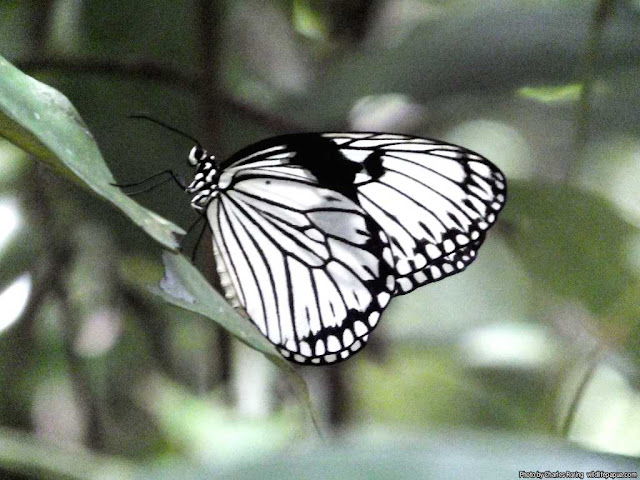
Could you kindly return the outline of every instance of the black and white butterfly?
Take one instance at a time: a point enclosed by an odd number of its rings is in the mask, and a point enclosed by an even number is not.
[[[194,195],[190,204],[205,215],[213,233],[213,247],[225,296],[234,306],[243,308],[253,322],[287,359],[303,364],[329,364],[345,360],[364,346],[391,298],[462,271],[476,258],[477,252],[506,200],[506,181],[499,169],[482,156],[464,148],[439,141],[403,135],[378,133],[299,133],[271,138],[249,146],[220,163],[199,145],[190,150],[189,163],[196,168],[194,180],[185,190]]]

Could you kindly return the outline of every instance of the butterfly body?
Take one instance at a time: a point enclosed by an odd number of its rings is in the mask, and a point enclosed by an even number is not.
[[[205,213],[211,227],[221,283],[228,298],[244,308],[255,325],[289,359],[302,364],[329,364],[344,360],[363,347],[392,297],[460,272],[474,260],[487,231],[506,201],[505,177],[493,164],[474,152],[442,142],[404,135],[369,133],[302,133],[271,138],[247,147],[220,163],[199,147],[193,148],[188,159],[197,171],[186,192],[193,194],[192,207]]]

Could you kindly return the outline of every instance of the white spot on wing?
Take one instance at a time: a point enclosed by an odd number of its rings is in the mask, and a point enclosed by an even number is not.
[[[397,280],[400,287],[403,292],[408,292],[412,289],[413,285],[411,281],[408,278],[404,277]]]
[[[388,275],[386,281],[386,286],[388,290],[392,290],[395,284],[395,280],[393,276],[392,275]]]
[[[354,330],[356,334],[356,336],[360,337],[368,333],[368,329],[363,322],[358,320],[358,321],[354,322]]]
[[[350,160],[354,162],[361,163],[373,152],[369,150],[356,150],[345,148],[340,150],[342,154]]]
[[[311,348],[307,342],[300,342],[300,353],[306,356],[311,356],[312,354]]]
[[[455,249],[455,245],[453,241],[451,239],[447,239],[443,242],[443,246],[446,252],[451,252]]]
[[[414,278],[417,283],[421,284],[427,281],[427,277],[424,272],[421,271],[414,274]]]
[[[327,348],[329,352],[336,352],[340,350],[341,346],[339,341],[337,337],[336,337],[332,335],[327,337]]]
[[[462,234],[458,234],[456,237],[456,242],[460,245],[466,245],[469,241],[468,237],[467,236]]]
[[[439,279],[442,275],[442,273],[438,267],[436,266],[431,266],[430,269],[431,274],[434,280],[435,280]]]
[[[411,272],[411,269],[409,263],[407,259],[402,259],[397,263],[396,267],[396,271],[401,275],[405,275]]]
[[[345,348],[350,346],[354,341],[354,337],[353,334],[350,329],[346,328],[343,334],[343,344]]]
[[[378,302],[381,307],[385,307],[388,303],[391,297],[390,297],[389,293],[385,292],[382,292],[378,294],[377,298]]]
[[[435,259],[439,258],[442,254],[442,253],[436,246],[432,244],[428,244],[426,247],[426,252],[430,259]]]

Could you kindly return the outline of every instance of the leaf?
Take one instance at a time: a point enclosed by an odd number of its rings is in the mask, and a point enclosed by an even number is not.
[[[519,472],[539,472],[544,479],[544,472],[580,472],[585,478],[588,471],[613,471],[638,472],[640,462],[634,458],[593,452],[560,440],[541,437],[526,437],[493,433],[482,433],[465,430],[454,430],[450,432],[418,435],[407,432],[362,433],[338,438],[324,445],[314,444],[286,450],[281,454],[221,468],[197,469],[177,464],[153,468],[142,473],[137,480],[167,480],[171,479],[200,480],[215,478],[221,480],[288,479],[359,480],[413,480],[420,479],[457,480],[470,476],[481,479],[501,479],[522,478]]]
[[[312,406],[305,381],[296,371],[277,351],[274,345],[269,342],[249,320],[240,316],[217,291],[216,292],[201,274],[184,256],[165,251],[163,257],[165,268],[165,274],[160,284],[160,288],[151,287],[152,292],[158,295],[166,301],[176,306],[202,315],[212,320],[246,345],[264,354],[267,358],[287,375],[299,399],[307,409],[316,428],[320,433],[318,420]]]
[[[27,478],[39,478],[67,480],[125,480],[134,478],[135,469],[133,465],[121,459],[97,455],[81,449],[77,445],[71,451],[40,441],[36,437],[5,428],[0,428],[0,471],[4,472],[9,471],[19,474],[30,474]]]
[[[518,89],[517,93],[524,98],[529,98],[544,103],[568,102],[570,101],[574,102],[578,100],[582,89],[582,84],[576,83],[557,86],[545,86],[531,87],[529,86]]]
[[[518,478],[519,472],[565,472],[616,471],[637,472],[640,467],[639,459],[590,451],[560,440],[542,437],[528,437],[461,430],[426,435],[404,432],[379,432],[353,433],[322,445],[313,443],[286,450],[281,454],[230,465],[213,467],[187,463],[183,460],[163,458],[155,462],[144,465],[127,462],[120,458],[98,455],[75,447],[72,451],[49,445],[33,436],[3,428],[0,431],[0,467],[18,474],[29,474],[34,478],[86,480],[154,480],[267,479],[276,478],[281,480],[306,478],[341,479],[459,479],[471,472],[478,478]]]
[[[120,209],[153,238],[165,247],[175,250],[179,247],[175,234],[185,234],[182,229],[154,213],[142,207],[111,184],[114,179],[106,164],[92,135],[69,100],[58,91],[26,75],[0,56],[0,135],[45,163],[57,173],[70,179],[108,201]]]
[[[560,295],[579,299],[595,313],[603,313],[622,294],[634,277],[627,264],[626,251],[630,240],[639,230],[626,221],[612,204],[598,195],[567,185],[543,184],[513,180],[509,182],[510,193],[502,219],[514,226],[514,232],[509,238],[510,243],[522,260],[525,267],[531,275],[548,288]]]

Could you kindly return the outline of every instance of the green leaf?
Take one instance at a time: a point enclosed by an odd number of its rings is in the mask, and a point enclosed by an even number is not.
[[[120,209],[159,243],[170,249],[177,249],[178,243],[175,234],[184,234],[182,229],[140,205],[122,193],[120,189],[111,185],[115,181],[104,160],[92,135],[69,100],[58,91],[26,75],[0,56],[0,135],[35,156],[59,174],[72,180],[107,200]]]
[[[265,457],[258,455],[253,461],[224,466],[204,466],[200,464],[191,464],[179,459],[166,459],[144,465],[130,463],[119,458],[102,456],[81,449],[65,450],[45,443],[33,436],[6,429],[0,429],[0,466],[18,474],[30,474],[29,478],[105,480],[152,480],[269,479],[390,479],[459,479],[471,472],[479,479],[505,479],[518,478],[519,472],[616,471],[637,472],[640,466],[637,458],[593,452],[560,440],[542,437],[526,437],[493,433],[482,433],[465,430],[453,430],[446,433],[417,434],[408,432],[374,431],[353,433],[322,445],[312,443],[285,450],[282,454]]]
[[[529,273],[546,287],[560,295],[579,299],[595,313],[603,313],[623,292],[634,278],[627,263],[626,252],[630,240],[639,231],[625,220],[611,203],[596,194],[566,185],[542,184],[513,180],[509,183],[510,193],[502,219],[510,223],[514,230],[509,237],[512,246],[520,257]]]
[[[318,422],[311,403],[306,383],[289,362],[282,358],[275,348],[248,319],[240,316],[217,291],[215,291],[203,276],[184,256],[165,251],[162,256],[165,266],[165,274],[160,284],[160,288],[151,287],[152,291],[168,302],[179,307],[208,317],[246,345],[264,354],[269,360],[283,371],[289,379],[299,400],[306,406],[313,422],[319,432]]]
[[[543,86],[533,87],[529,86],[520,88],[517,92],[520,96],[538,101],[544,103],[566,102],[571,101],[575,102],[579,99],[583,85],[578,83],[572,83],[572,84],[557,86]]]
[[[72,450],[65,450],[57,446],[43,442],[33,436],[5,428],[0,428],[0,466],[2,471],[9,471],[25,475],[29,474],[28,478],[42,478],[59,480],[125,480],[134,478],[134,466],[120,459],[95,455],[76,446]]]
[[[556,439],[541,437],[529,437],[458,430],[448,432],[419,435],[407,432],[365,432],[335,439],[324,445],[304,445],[289,449],[278,455],[225,467],[195,470],[184,465],[167,465],[150,469],[141,474],[137,480],[171,480],[179,478],[186,480],[224,479],[253,480],[275,479],[370,480],[458,480],[470,476],[484,480],[521,478],[518,472],[541,472],[542,479],[545,472],[581,472],[586,479],[586,471],[616,471],[637,472],[640,465],[638,459],[616,455],[596,453]]]

